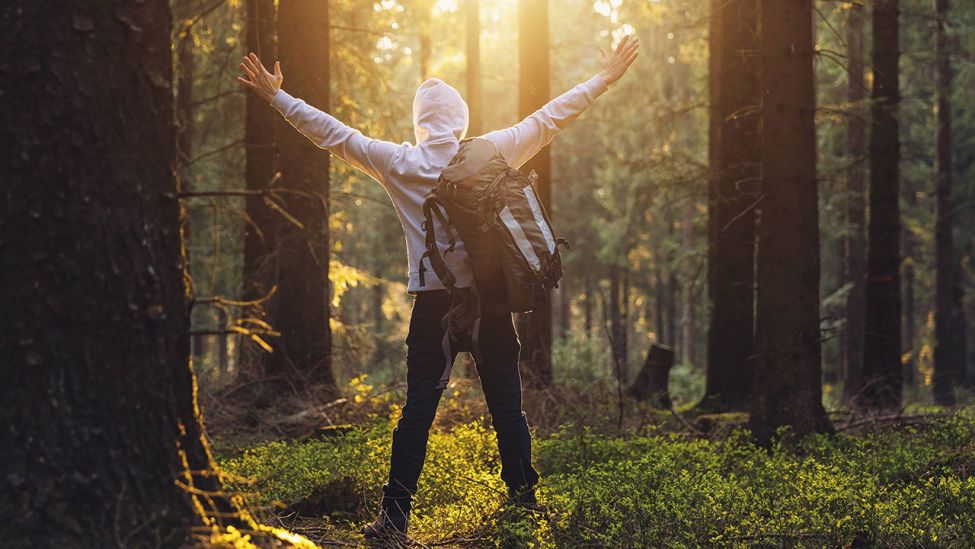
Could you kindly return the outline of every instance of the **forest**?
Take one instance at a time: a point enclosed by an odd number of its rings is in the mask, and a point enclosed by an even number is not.
[[[1,303],[0,547],[975,547],[975,3],[968,0],[139,0],[9,0],[0,7],[0,137],[4,180],[0,216]],[[445,254],[424,199],[440,190],[456,160],[480,141],[509,166],[491,183],[521,176],[534,225],[550,241],[542,263],[561,260],[562,277],[539,278],[530,312],[511,306],[492,312],[485,287],[502,274],[482,274],[474,233],[453,232]],[[450,260],[457,239],[470,255],[454,287],[441,276],[430,250]],[[455,305],[471,294],[478,304],[474,327],[454,339]],[[463,104],[462,125],[440,135],[425,116],[443,116]],[[508,207],[476,232],[502,235],[517,200],[508,195]],[[506,264],[502,282],[510,305],[514,295]],[[450,379],[435,387],[447,360]]]

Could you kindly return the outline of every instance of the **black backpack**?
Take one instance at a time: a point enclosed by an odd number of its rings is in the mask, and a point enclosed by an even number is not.
[[[559,245],[569,246],[564,239],[555,237],[547,214],[533,187],[538,175],[533,171],[527,176],[509,165],[487,139],[472,138],[461,141],[459,149],[424,202],[426,249],[420,261],[419,279],[421,287],[425,285],[426,260],[452,297],[451,306],[443,320],[445,331],[443,344],[446,366],[437,388],[446,388],[453,362],[450,344],[466,333],[470,335],[472,352],[479,361],[478,336],[480,320],[483,316],[530,312],[548,298],[549,291],[556,286],[563,273]],[[474,281],[470,288],[456,288],[453,274],[447,268],[444,255],[453,251],[456,242],[453,228],[460,237],[467,251]],[[438,249],[435,224],[449,237],[449,246],[442,252]]]

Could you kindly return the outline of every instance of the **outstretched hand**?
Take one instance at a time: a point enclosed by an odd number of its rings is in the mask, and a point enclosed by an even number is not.
[[[600,74],[608,85],[613,83],[620,79],[626,72],[638,55],[639,51],[639,39],[633,38],[629,34],[622,38],[615,51],[611,56],[607,56],[604,50],[600,48],[600,61],[602,69]]]
[[[267,101],[271,99],[281,87],[283,80],[283,75],[281,71],[279,62],[275,62],[273,73],[269,72],[263,65],[257,55],[252,52],[247,56],[244,57],[240,67],[247,78],[239,76],[236,79],[243,85],[252,90]]]

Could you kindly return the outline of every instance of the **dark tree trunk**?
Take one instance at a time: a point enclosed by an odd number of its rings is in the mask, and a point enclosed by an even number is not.
[[[696,361],[694,350],[695,330],[695,316],[693,284],[696,268],[693,261],[693,251],[696,245],[693,223],[694,196],[690,194],[683,200],[681,228],[681,245],[685,255],[682,264],[682,274],[684,282],[681,295],[681,362],[690,365],[694,365]]]
[[[662,263],[658,260],[654,270],[654,304],[655,308],[654,321],[657,342],[664,342],[669,341],[666,331],[666,324],[664,316],[665,307],[664,305],[666,298],[665,278],[663,274]]]
[[[335,382],[331,367],[331,336],[329,324],[329,236],[328,231],[329,155],[315,146],[281,119],[278,123],[282,187],[292,192],[284,201],[286,208],[303,226],[280,221],[276,242],[278,291],[272,324],[281,334],[277,347],[268,358],[268,373],[288,380],[334,388]],[[279,57],[290,93],[324,110],[329,110],[329,68],[330,52],[328,2],[320,0],[291,0],[279,4],[278,27],[289,31],[278,36]]]
[[[519,113],[522,118],[526,117],[549,101],[549,49],[548,0],[519,0]],[[551,299],[530,313],[519,316],[518,328],[522,343],[521,361],[527,384],[537,386],[549,386],[552,382],[551,345],[552,336],[551,321]],[[550,167],[550,149],[545,147],[521,168],[525,172],[536,171],[539,177],[536,190],[545,210],[552,211],[550,187],[551,172]]]
[[[760,10],[760,32],[763,55],[761,82],[764,93],[761,104],[763,191],[757,263],[756,349],[751,426],[759,440],[768,440],[780,426],[788,426],[797,435],[831,430],[822,404],[819,314],[819,242],[814,113],[815,107],[813,67],[812,0],[784,1],[762,0]]]
[[[757,0],[712,0],[710,24],[710,147],[711,180],[709,187],[708,237],[709,249],[708,290],[711,308],[708,336],[708,355],[706,387],[702,406],[718,410],[747,409],[752,381],[750,361],[753,353],[755,225],[754,204],[758,196],[756,189],[759,178],[758,91]]]
[[[901,229],[899,206],[900,150],[898,111],[899,107],[899,36],[897,0],[875,0],[873,14],[873,78],[870,142],[870,171],[867,282],[863,373],[863,404],[872,408],[896,408],[900,406],[902,387],[901,340],[900,251]]]
[[[245,208],[248,220],[244,227],[244,257],[241,295],[243,300],[261,303],[242,312],[247,316],[266,319],[273,301],[260,302],[275,286],[277,276],[273,245],[280,216],[271,210],[260,196],[247,196]],[[277,115],[264,99],[249,92],[246,96],[245,127],[245,183],[248,190],[254,191],[267,190],[275,173],[274,163],[276,155],[275,130]],[[266,64],[276,59],[274,0],[246,0],[246,49],[257,54]],[[241,338],[244,346],[241,356],[245,372],[258,374],[266,357],[262,348],[249,338]]]
[[[913,259],[914,249],[910,236],[904,230],[903,239],[905,252],[905,259],[902,266],[902,303],[903,303],[901,324],[902,330],[902,347],[901,352],[903,383],[908,386],[913,385],[915,379],[916,361],[916,352],[915,297],[916,276]]]
[[[591,339],[593,330],[593,286],[591,274],[587,274],[585,284],[584,308],[586,337]]]
[[[210,492],[218,488],[204,436],[189,359],[189,318],[180,235],[170,9],[166,1],[79,0],[55,10],[48,3],[24,0],[5,3],[0,21],[0,39],[6,58],[0,69],[0,140],[3,144],[4,199],[0,213],[3,317],[0,341],[3,383],[0,519],[4,523],[3,545],[11,547],[134,547],[190,545],[190,527],[200,523],[195,506],[210,512],[211,499],[193,496],[180,485]]]
[[[935,290],[935,330],[933,391],[936,403],[949,406],[955,403],[954,390],[955,378],[964,378],[965,369],[964,342],[964,332],[956,326],[962,321],[961,310],[963,300],[958,300],[959,293],[954,249],[952,208],[953,164],[952,118],[950,98],[951,90],[951,73],[946,31],[949,7],[949,0],[934,0],[935,22],[935,67],[936,71],[937,119],[935,169],[936,184],[935,269],[936,273]]]
[[[467,96],[466,100],[469,108],[469,119],[468,136],[478,136],[483,133],[482,110],[482,97],[480,51],[480,0],[465,0],[466,28],[466,62]]]
[[[665,305],[665,323],[667,335],[667,339],[663,340],[669,345],[673,344],[674,349],[678,348],[679,336],[677,332],[677,297],[680,291],[680,285],[674,267],[675,255],[673,249],[667,252],[666,270],[667,280],[666,284]],[[668,232],[668,240],[673,241],[675,234],[675,223],[668,212],[667,228]]]
[[[864,166],[865,142],[865,111],[860,107],[865,97],[864,70],[864,6],[851,3],[846,24],[846,35],[848,55],[847,76],[847,102],[857,107],[848,120],[846,137],[849,163],[846,179],[846,233],[844,255],[845,272],[844,277],[851,287],[846,304],[846,326],[844,332],[844,400],[853,401],[862,387],[862,375],[865,310],[865,283],[867,246],[865,228],[866,211],[865,206]]]

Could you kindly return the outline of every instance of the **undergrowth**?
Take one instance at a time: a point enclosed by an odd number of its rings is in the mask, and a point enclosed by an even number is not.
[[[583,427],[567,426],[536,438],[535,455],[542,478],[538,497],[547,510],[541,513],[517,513],[505,507],[494,433],[484,418],[434,426],[410,532],[425,545],[578,547],[811,546],[975,547],[975,422],[970,415],[960,414],[921,425],[904,425],[858,435],[815,436],[797,442],[784,435],[771,449],[757,447],[743,429],[714,440],[664,432],[648,427],[622,437]],[[224,454],[222,467],[239,478],[238,485],[253,508],[268,510],[268,519],[307,535],[312,541],[358,543],[358,525],[374,518],[386,472],[391,430],[397,415],[395,405],[391,416],[376,415],[344,433],[299,441],[274,441]]]

